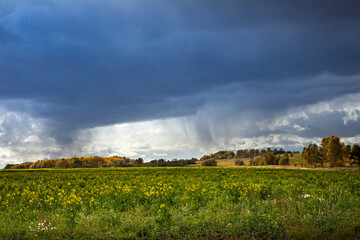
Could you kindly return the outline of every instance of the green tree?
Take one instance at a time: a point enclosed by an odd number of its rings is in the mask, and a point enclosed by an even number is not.
[[[135,160],[135,163],[140,165],[144,163],[144,160],[141,158],[139,158]]]
[[[349,156],[350,154],[350,159],[352,164],[354,163],[358,165],[359,166],[360,162],[359,164],[360,156],[360,148],[359,144],[353,144],[353,146],[352,147]]]
[[[79,168],[83,166],[82,162],[78,157],[74,157],[70,159],[70,163],[69,164],[71,168]],[[97,167],[97,166],[98,165],[94,166]]]

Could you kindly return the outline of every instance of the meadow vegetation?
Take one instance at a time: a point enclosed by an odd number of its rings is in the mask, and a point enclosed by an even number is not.
[[[360,171],[302,169],[201,167],[185,168],[137,168],[50,169],[20,170],[0,170],[0,239],[7,239],[158,239],[311,239],[360,239]]]

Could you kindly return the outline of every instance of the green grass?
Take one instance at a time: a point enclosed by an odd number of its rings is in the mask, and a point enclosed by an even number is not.
[[[359,171],[256,168],[217,167],[195,168],[130,168],[80,169],[4,170],[0,171],[0,239],[139,239],[250,239],[337,239],[341,238],[356,239],[360,238],[360,175]]]

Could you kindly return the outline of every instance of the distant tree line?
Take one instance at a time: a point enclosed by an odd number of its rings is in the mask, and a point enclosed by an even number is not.
[[[87,168],[110,167],[164,167],[187,166],[195,163],[199,160],[195,158],[187,159],[175,159],[171,160],[161,159],[155,159],[148,162],[144,162],[143,158],[133,159],[118,156],[108,157],[91,156],[78,158],[79,157],[45,160],[39,160],[35,162],[26,162],[19,164],[10,164],[6,165],[5,169],[26,169],[49,168]],[[355,165],[359,166],[360,154],[360,148],[359,144],[345,145],[338,136],[333,136],[322,139],[320,146],[315,143],[310,144],[302,149],[300,165],[314,167],[320,166],[323,167],[327,166],[330,167],[349,165],[351,166]],[[201,166],[217,166],[217,160],[226,159],[235,159],[235,164],[240,166],[245,164],[243,159],[250,159],[249,165],[253,166],[274,165],[290,165],[294,154],[300,155],[298,151],[286,151],[281,148],[279,150],[268,148],[266,149],[242,149],[235,151],[220,151],[206,155],[200,158]]]
[[[289,154],[291,157],[294,154],[301,153],[298,151],[284,151],[281,147],[278,151],[276,148],[272,149],[270,148],[266,148],[268,149],[241,149],[236,151],[236,155],[233,151],[219,151],[215,153],[212,153],[208,155],[205,155],[199,159],[202,161],[212,159],[223,159],[242,158],[253,158],[258,156],[262,156],[270,153],[274,155]]]
[[[278,150],[277,148],[271,149],[272,148],[269,148],[265,149],[241,149],[236,151],[236,157],[239,158],[253,158],[258,156],[262,156],[271,153],[274,155],[288,154],[292,156],[294,156],[292,155],[300,152],[298,151],[286,151],[281,148]]]
[[[181,160],[175,159],[171,160],[159,159],[157,160],[155,159],[148,162],[142,164],[144,165],[141,166],[148,167],[180,167],[194,164],[199,160],[196,158],[192,158],[190,159],[179,159]]]
[[[6,165],[5,169],[27,169],[48,168],[86,168],[109,167],[123,167],[129,165],[136,164],[136,160],[131,159],[126,157],[112,156],[114,157],[106,157],[93,156],[89,157],[78,157],[57,159],[43,160],[39,160],[35,162],[27,162],[19,164],[10,164]]]
[[[144,160],[141,158],[136,159],[132,159],[125,157],[114,156],[112,157],[106,157],[92,156],[90,157],[84,157],[78,158],[78,157],[58,159],[44,160],[39,160],[35,162],[27,162],[19,164],[7,164],[4,169],[26,169],[49,168],[88,168],[111,167],[158,167],[181,166],[186,166],[190,164],[194,164],[198,159],[194,158],[190,159],[179,159],[181,160],[174,159],[170,161],[164,159],[154,160],[144,163]]]
[[[274,165],[290,165],[290,158],[288,153],[286,152],[283,154],[276,154],[276,156],[273,152],[269,152],[265,154],[251,159],[249,165],[251,166],[255,166]]]
[[[302,153],[302,157],[305,162],[304,165],[311,166],[319,166],[340,167],[346,164],[353,165],[359,165],[360,153],[360,148],[359,144],[347,145],[340,141],[340,138],[337,136],[330,136],[332,137],[323,138],[319,147],[316,143],[310,144],[306,147],[304,147]]]

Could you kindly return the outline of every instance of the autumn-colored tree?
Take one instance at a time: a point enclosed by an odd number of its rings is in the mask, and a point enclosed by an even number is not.
[[[349,163],[350,161],[350,156],[351,146],[349,145],[345,145],[343,149],[343,160],[345,163]]]
[[[68,168],[69,166],[69,162],[64,159],[60,159],[56,160],[55,164],[55,168]]]
[[[254,157],[256,154],[256,153],[255,149],[250,149],[250,153],[249,151],[250,157]]]
[[[306,165],[313,166],[314,166],[318,163],[320,163],[323,167],[323,164],[320,157],[320,152],[318,147],[316,143],[312,143],[314,144],[309,144],[308,147],[304,148],[303,151],[302,156],[305,161]]]
[[[280,158],[279,163],[279,165],[290,165],[290,159],[287,153],[283,154]]]
[[[341,165],[342,163],[342,156],[343,152],[344,144],[340,142],[340,138],[337,136],[332,136],[327,138],[323,138],[321,144],[323,157],[326,162],[328,162],[330,167],[334,167],[336,165]]]
[[[277,165],[277,161],[276,157],[273,153],[269,153],[265,155],[265,164],[268,165]]]
[[[236,153],[236,157],[238,158],[242,158],[244,153],[245,152],[241,149],[239,150],[237,150]]]

